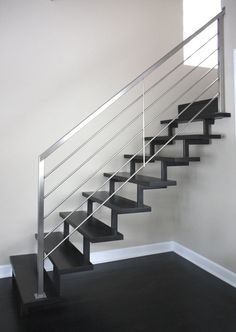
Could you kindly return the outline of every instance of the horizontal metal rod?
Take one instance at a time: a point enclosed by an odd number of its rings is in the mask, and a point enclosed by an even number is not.
[[[201,49],[205,46],[219,34],[217,33],[210,38],[203,44],[191,54],[189,56],[179,63],[172,69],[169,72],[163,76],[147,90],[146,90],[145,94],[151,90],[159,84],[171,74],[188,60],[194,55]],[[142,97],[142,95],[140,95],[140,100]],[[199,63],[197,67],[199,67],[200,64]],[[206,61],[206,58],[205,59]]]
[[[113,155],[110,159],[103,164],[90,176],[81,184],[76,188],[67,196],[55,207],[46,215],[45,214],[44,220],[48,218],[52,213],[56,211],[56,209],[62,205],[65,202],[80,189],[89,181],[93,179],[98,173],[100,171],[119,155],[121,151],[122,151],[132,142],[140,135],[140,132],[139,132],[133,136],[131,140],[130,140],[124,145],[123,145],[121,149],[114,154]]]
[[[111,98],[101,106],[94,112],[92,113],[71,130],[67,133],[55,143],[52,145],[44,152],[40,156],[41,160],[45,159],[55,151],[62,145],[66,142],[91,121],[94,119],[114,103],[122,96],[125,94],[164,63],[181,49],[194,38],[198,35],[214,22],[224,15],[225,11],[223,7],[223,10],[204,25],[190,36],[180,43],[159,60],[156,62],[136,78],[127,85]]]
[[[125,182],[121,185],[101,204],[90,214],[85,218],[83,222],[79,225],[61,241],[45,256],[45,259],[49,257],[57,248],[71,236],[90,218],[99,210],[100,210],[103,205],[109,200],[121,189],[141,170],[144,168],[144,165],[142,164]],[[188,126],[197,116],[201,114],[201,112],[218,96],[218,92],[215,97],[211,99],[211,101],[206,105],[195,115],[188,121],[187,125],[184,126],[184,129],[181,130],[173,136],[157,151],[156,151],[154,155],[150,157],[147,163],[149,162],[159,153],[172,141],[173,141],[175,137],[181,133],[183,133]],[[140,152],[142,149],[141,147]]]
[[[141,130],[136,134],[134,135],[132,139],[121,148],[118,152],[113,155],[111,159],[99,168],[94,174],[92,178],[87,178],[80,186],[75,189],[65,198],[54,208],[46,215],[45,214],[44,220],[47,218],[60,206],[69,198],[74,194],[85,184],[95,176],[98,172],[99,171],[113,160],[119,153],[123,151],[123,149],[127,147],[130,143],[134,141],[134,139],[138,137],[142,132],[142,130]],[[191,86],[183,93],[176,99],[159,113],[146,125],[145,124],[145,129],[150,125],[151,125],[153,121],[157,119],[166,111],[177,102],[181,98],[195,86],[213,70],[217,65],[217,63],[215,66],[208,70],[205,74],[200,77],[200,79]],[[158,99],[157,99],[156,98],[155,103],[158,101]],[[145,109],[147,109],[151,106],[149,106]],[[152,103],[152,107],[153,105],[154,103]],[[141,116],[141,115],[142,114],[138,115]]]
[[[187,109],[189,109],[192,105],[194,103],[200,98],[204,95],[204,93],[210,89],[219,79],[218,77],[208,85],[194,100],[185,107],[182,111],[178,113],[176,117],[174,118],[165,126],[164,127],[158,134],[150,139],[146,145],[149,145],[155,138],[159,136],[163,129],[167,129],[170,125],[184,113],[185,113]]]
[[[116,138],[126,129],[132,124],[140,117],[141,117],[142,113],[138,114],[138,115],[122,128],[98,149],[81,164],[76,168],[68,175],[56,185],[47,193],[44,196],[44,200],[48,197],[62,185],[77,172],[84,166],[94,157]],[[216,49],[212,52],[206,57],[196,66],[186,74],[184,75],[175,83],[169,88],[165,91],[147,107],[144,110],[145,113],[148,110],[162,98],[173,89],[192,73],[203,63],[215,53],[218,49]]]
[[[100,133],[115,120],[119,118],[123,113],[141,99],[141,97],[137,97],[136,99],[122,110],[114,117],[103,126],[90,137],[77,148],[63,160],[59,163],[45,175],[45,179],[51,175],[54,172],[61,166],[78,152],[93,139]]]
[[[218,49],[216,49],[212,52],[205,58],[196,66],[187,73],[184,75],[175,83],[169,88],[165,91],[156,99],[145,109],[145,111],[149,110],[153,105],[157,103],[160,99],[169,93],[174,88],[192,73],[198,68],[199,68],[202,63],[203,63],[213,55]],[[216,69],[215,68],[216,66],[211,69],[210,70]]]
[[[100,152],[110,143],[122,133],[126,129],[133,123],[142,115],[140,114],[139,113],[136,117],[129,122],[123,127],[114,135],[107,141],[98,149],[91,155],[81,164],[76,168],[60,182],[55,186],[46,194],[45,193],[44,199],[45,199],[49,196],[62,185],[77,172],[84,166],[94,157]]]
[[[59,163],[55,166],[46,174],[44,178],[46,179],[72,157],[78,152],[93,139],[107,127],[114,121],[118,119],[125,111],[131,107],[142,98],[142,94],[133,101],[123,109],[120,112],[97,131],[78,147],[73,151]],[[182,65],[194,55],[201,49],[205,46],[219,34],[217,33],[216,33],[203,44],[198,48],[191,54],[172,69],[166,74],[163,76],[156,82],[147,89],[144,94],[145,95],[148,93],[155,87],[159,84]]]
[[[133,159],[134,159],[137,154],[141,152],[143,148],[139,150],[126,162],[114,173],[95,191],[86,198],[83,203],[78,206],[78,207],[71,212],[57,225],[49,232],[47,234],[45,237],[46,238],[52,233],[59,227],[76,211],[80,208],[96,193],[107,183],[124,167]],[[169,123],[160,130],[157,134],[157,135],[152,138],[145,146],[145,148],[157,137],[167,128],[171,125],[170,124],[174,121],[181,115],[189,108],[190,108],[192,104],[196,101],[208,90],[218,81],[218,78],[214,81],[203,90],[201,94],[196,97],[193,102],[188,105]],[[142,133],[142,129],[140,132]],[[152,123],[151,121],[149,124]]]

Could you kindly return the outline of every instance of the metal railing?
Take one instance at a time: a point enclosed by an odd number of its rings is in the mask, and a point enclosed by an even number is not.
[[[224,46],[223,23],[225,8],[220,13],[169,52],[121,90],[95,111],[71,130],[39,156],[38,197],[38,234],[37,238],[38,246],[37,260],[38,278],[38,289],[35,295],[38,299],[45,297],[44,288],[44,260],[51,254],[106,203],[111,198],[122,188],[161,151],[180,133],[184,131],[187,126],[217,98],[219,111],[223,113],[225,108],[224,85]],[[44,240],[65,222],[73,213],[81,208],[89,199],[109,182],[119,171],[130,163],[141,152],[143,156],[143,162],[141,166],[101,204],[83,220],[83,222],[70,233],[48,253],[45,256],[44,249]],[[83,187],[87,182],[96,177],[102,169],[108,165],[127,147],[141,134],[142,140],[142,147],[93,192],[80,204],[75,208],[60,222],[55,226],[45,235],[44,231],[46,219],[71,197]],[[45,200],[72,177],[93,158],[97,155],[134,123],[141,118],[142,125],[139,131],[117,151],[78,186],[68,194],[48,212],[45,214]],[[45,193],[45,181],[57,170],[74,156],[93,139],[120,117],[131,107],[137,103],[142,100],[142,111],[133,118],[121,128],[99,148],[65,177]],[[46,159],[67,142],[76,134],[93,121],[133,88],[141,83],[142,87],[142,93],[131,102],[109,121],[103,124],[101,128],[94,132],[85,141],[66,156],[61,159],[58,164],[53,167],[46,174],[45,169],[45,163]],[[179,131],[168,140],[162,147],[146,160],[145,152],[150,143],[172,124],[175,120],[189,109],[193,103],[197,101],[216,84],[217,83],[217,92],[203,108],[188,121],[183,130]],[[152,84],[149,88],[145,89],[145,80],[155,71],[172,58],[197,36],[208,28],[215,21],[218,25],[218,30],[216,34],[212,36],[198,47],[188,58],[180,62]],[[207,78],[217,69],[217,78],[212,80],[205,88],[200,90],[196,97],[175,117],[166,125],[149,141],[145,143],[145,132],[150,125],[178,102],[197,86]],[[168,77],[184,64],[185,61],[195,55],[217,37],[218,47],[211,52],[193,68],[181,77],[163,92],[148,105],[145,102],[145,97],[157,87],[160,83],[165,81]],[[218,62],[204,73],[197,80],[181,93],[177,93],[177,97],[166,106],[148,122],[146,118],[147,112],[152,109],[160,100],[166,96],[177,87],[208,59],[216,52],[218,53]]]

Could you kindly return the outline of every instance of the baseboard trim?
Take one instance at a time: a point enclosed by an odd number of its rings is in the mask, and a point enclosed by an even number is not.
[[[12,272],[11,265],[1,265],[0,268],[0,279],[8,277],[11,277],[12,276]]]
[[[164,253],[172,251],[213,275],[234,287],[236,287],[236,273],[233,272],[216,263],[201,255],[182,245],[178,243],[173,241],[163,242],[159,243],[140,246],[117,249],[110,250],[91,253],[91,262],[94,264],[104,263],[114,261],[144,256],[148,255]],[[0,268],[0,278],[11,277],[12,273],[11,265],[2,265]],[[45,264],[46,271],[52,270],[52,265],[48,259]]]
[[[159,243],[140,246],[123,248],[119,249],[110,250],[106,251],[96,252],[91,253],[91,262],[94,264],[104,263],[114,261],[132,258],[155,254],[163,253],[172,251],[171,242],[163,242]]]
[[[199,267],[227,283],[234,287],[236,287],[236,273],[233,272],[218,264],[207,258],[176,242],[173,242],[173,251],[177,254],[198,266]]]

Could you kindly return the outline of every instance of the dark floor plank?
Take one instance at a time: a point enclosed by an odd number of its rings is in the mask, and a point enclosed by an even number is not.
[[[60,304],[49,310],[34,312],[27,318],[19,319],[15,307],[15,299],[12,292],[10,278],[0,280],[0,323],[1,331],[5,332],[81,332],[147,332],[151,331],[164,332],[236,332],[236,289],[230,286],[173,253],[167,253],[103,264],[96,265],[94,271],[88,271],[72,276],[67,276],[64,280],[64,288],[65,304]]]

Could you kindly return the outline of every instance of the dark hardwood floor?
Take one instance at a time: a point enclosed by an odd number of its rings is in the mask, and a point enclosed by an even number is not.
[[[95,266],[94,271],[84,272],[72,277],[66,277],[63,284],[64,302],[52,308],[35,312],[31,312],[29,316],[22,318],[18,317],[16,300],[11,285],[11,278],[0,279],[0,332],[7,332],[55,332],[125,332],[142,331],[173,332],[177,331],[184,332],[236,332],[236,289],[228,285],[175,254],[167,253],[99,265]]]

